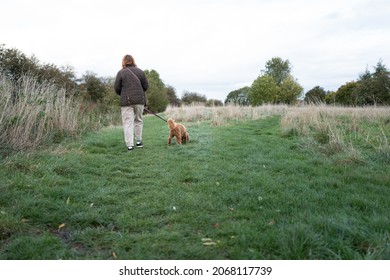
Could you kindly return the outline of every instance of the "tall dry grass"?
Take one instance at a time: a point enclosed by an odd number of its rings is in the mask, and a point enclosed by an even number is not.
[[[341,152],[346,152],[353,158],[359,158],[361,151],[360,147],[370,148],[374,150],[383,157],[386,161],[390,161],[390,148],[389,144],[390,132],[390,107],[342,107],[322,105],[311,105],[300,107],[290,107],[281,119],[281,127],[284,134],[292,134],[314,139],[329,154]]]
[[[218,126],[227,124],[230,121],[251,120],[255,120],[264,118],[275,115],[283,115],[288,110],[288,106],[282,105],[266,105],[255,107],[243,106],[229,105],[225,106],[209,107],[202,105],[189,105],[191,106],[174,107],[170,106],[166,109],[165,113],[167,117],[173,117],[176,121],[183,122],[193,122],[210,121],[212,125]]]
[[[1,146],[14,150],[37,147],[46,141],[56,142],[67,136],[75,136],[83,133],[86,129],[90,129],[96,127],[97,123],[91,121],[91,118],[83,116],[80,110],[80,104],[73,98],[66,96],[66,90],[57,88],[49,82],[45,83],[38,83],[34,77],[28,76],[24,76],[16,85],[9,80],[4,76],[0,76],[0,142]]]

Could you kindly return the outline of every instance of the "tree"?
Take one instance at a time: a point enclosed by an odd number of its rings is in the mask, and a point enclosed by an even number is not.
[[[61,88],[66,89],[67,93],[71,92],[76,95],[77,91],[77,86],[75,72],[73,67],[69,65],[58,67],[53,64],[43,64],[36,70],[37,76],[39,81],[43,82],[44,81],[49,81]]]
[[[277,97],[275,103],[289,104],[293,104],[297,102],[298,97],[302,94],[303,90],[303,88],[290,74],[288,77],[283,80],[279,86],[279,90],[277,93]]]
[[[265,70],[262,71],[263,75],[259,76],[253,83],[249,91],[249,95],[248,95],[250,104],[254,106],[266,103],[273,103],[294,104],[302,93],[303,89],[302,87],[290,73],[291,71],[291,66],[288,60],[283,61],[280,57],[276,57],[266,62]]]
[[[277,85],[279,85],[290,76],[291,70],[291,65],[289,61],[290,60],[285,60],[285,61],[279,57],[275,57],[270,60],[266,62],[265,68],[262,72],[267,75],[271,76],[275,81]]]
[[[237,90],[231,91],[227,96],[224,103],[227,104],[233,104],[238,105],[245,106],[249,105],[249,101],[248,94],[249,96],[250,87],[246,86]]]
[[[358,102],[357,89],[359,87],[359,83],[354,81],[351,81],[341,86],[336,92],[334,98],[334,102],[341,105],[348,105],[353,106],[357,105]]]
[[[379,60],[377,64],[374,68],[374,72],[372,75],[372,86],[373,90],[372,95],[375,95],[375,98],[373,98],[375,104],[378,103],[384,105],[389,105],[390,103],[390,72],[383,63],[383,61]]]
[[[60,88],[66,88],[67,95],[74,94],[76,91],[77,85],[75,81],[75,76],[73,71],[70,67],[63,69],[61,69],[52,64],[41,64],[35,56],[28,57],[20,51],[16,49],[7,49],[3,43],[0,47],[0,74],[5,76],[14,86],[12,93],[12,101],[13,103],[17,102],[19,98],[17,89],[24,76],[32,77],[40,84],[48,81],[52,84]]]
[[[325,97],[325,102],[328,104],[335,104],[336,102],[336,92],[334,91],[327,91]]]
[[[214,107],[223,106],[223,105],[222,101],[215,99],[210,99],[206,101],[205,106],[208,107]]]
[[[38,68],[38,61],[35,57],[29,58],[24,54],[20,51],[16,49],[7,49],[4,45],[0,45],[0,72],[4,75],[10,80],[14,82],[18,81],[23,75],[28,74],[32,74],[36,75],[36,72]]]
[[[358,82],[358,86],[356,90],[357,100],[357,105],[386,105],[390,104],[390,72],[383,63],[380,59],[377,64],[374,68],[374,72],[372,74],[367,68],[364,73],[359,76]]]
[[[356,103],[359,105],[371,105],[376,102],[375,94],[375,90],[373,87],[373,77],[368,68],[367,66],[366,69],[363,73],[359,75],[359,78],[357,82],[357,86],[355,90],[356,92]]]
[[[104,108],[104,112],[108,112],[108,108],[113,108],[117,109],[119,107],[120,103],[120,99],[114,89],[115,77],[110,77],[106,78],[100,78],[100,79],[105,86],[106,90],[103,98],[101,101],[102,105],[106,106]]]
[[[176,92],[175,88],[169,85],[166,87],[167,91],[167,98],[170,105],[175,106],[180,106],[181,102],[179,98],[176,96]]]
[[[83,91],[89,98],[91,100],[95,102],[102,101],[104,97],[107,92],[107,88],[105,84],[102,80],[101,78],[97,77],[97,74],[92,72],[87,71],[83,76],[82,81],[83,79],[83,83],[80,84],[80,86]]]
[[[253,83],[249,91],[249,100],[251,105],[260,105],[266,103],[277,103],[292,104],[296,102],[298,97],[302,94],[303,88],[290,73],[291,69],[290,63],[288,60],[284,61],[279,57],[275,57],[268,61],[267,61],[265,70],[262,71],[263,75],[259,76]]]
[[[145,70],[144,72],[149,83],[149,87],[146,93],[148,106],[151,110],[157,112],[161,112],[165,111],[169,101],[168,100],[167,93],[168,89],[165,86],[163,82],[160,78],[159,73],[155,70]]]
[[[205,95],[202,95],[198,93],[194,92],[192,92],[184,91],[181,99],[184,104],[186,105],[190,105],[194,103],[206,103],[207,99]]]
[[[324,89],[318,85],[307,92],[305,95],[304,101],[307,103],[323,103],[325,100],[326,93]]]
[[[253,82],[248,94],[250,104],[254,106],[261,105],[267,103],[275,103],[279,90],[280,90],[275,81],[271,76],[267,75],[264,75],[260,76]]]
[[[386,69],[385,71],[376,73],[375,71],[374,76],[374,86],[377,90],[377,94],[380,104],[385,105],[390,105],[390,72]]]

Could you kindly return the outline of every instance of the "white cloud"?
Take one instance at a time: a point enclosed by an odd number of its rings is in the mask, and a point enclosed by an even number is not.
[[[293,66],[293,74],[307,91],[318,84],[328,90],[334,90],[346,82],[357,78],[367,65],[372,67],[381,57],[385,63],[390,63],[390,18],[390,2],[378,0],[342,0],[314,1],[304,0],[234,1],[210,0],[206,1],[152,0],[135,1],[127,0],[84,0],[53,1],[45,0],[1,0],[0,42],[29,54],[35,54],[41,61],[60,65],[69,64],[74,66],[79,75],[88,70],[103,76],[114,76],[119,69],[122,56],[128,52],[134,56],[140,68],[157,70],[164,82],[176,88],[179,97],[183,90],[196,91],[209,97],[223,100],[230,91],[246,85],[250,85],[264,67],[266,61],[276,56],[289,59]]]

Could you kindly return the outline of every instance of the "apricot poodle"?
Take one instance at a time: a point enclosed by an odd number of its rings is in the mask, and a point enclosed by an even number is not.
[[[189,142],[189,136],[185,126],[179,123],[176,123],[174,119],[173,118],[169,118],[167,121],[169,129],[170,129],[168,141],[168,145],[170,145],[173,137],[176,137],[176,143],[179,144],[183,143],[185,144],[188,140]]]

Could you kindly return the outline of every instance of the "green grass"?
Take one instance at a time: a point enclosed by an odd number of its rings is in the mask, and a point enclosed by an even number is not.
[[[167,146],[168,127],[160,120],[151,116],[145,118],[144,147],[128,154],[123,142],[123,132],[121,127],[106,128],[99,133],[90,134],[79,141],[28,154],[19,154],[1,160],[0,175],[0,259],[267,259],[390,259],[390,179],[388,162],[372,160],[368,157],[363,161],[342,161],[338,155],[327,156],[316,149],[310,149],[300,137],[281,133],[279,116],[261,120],[229,123],[225,126],[214,127],[206,123],[186,123],[190,134],[189,144]]]

